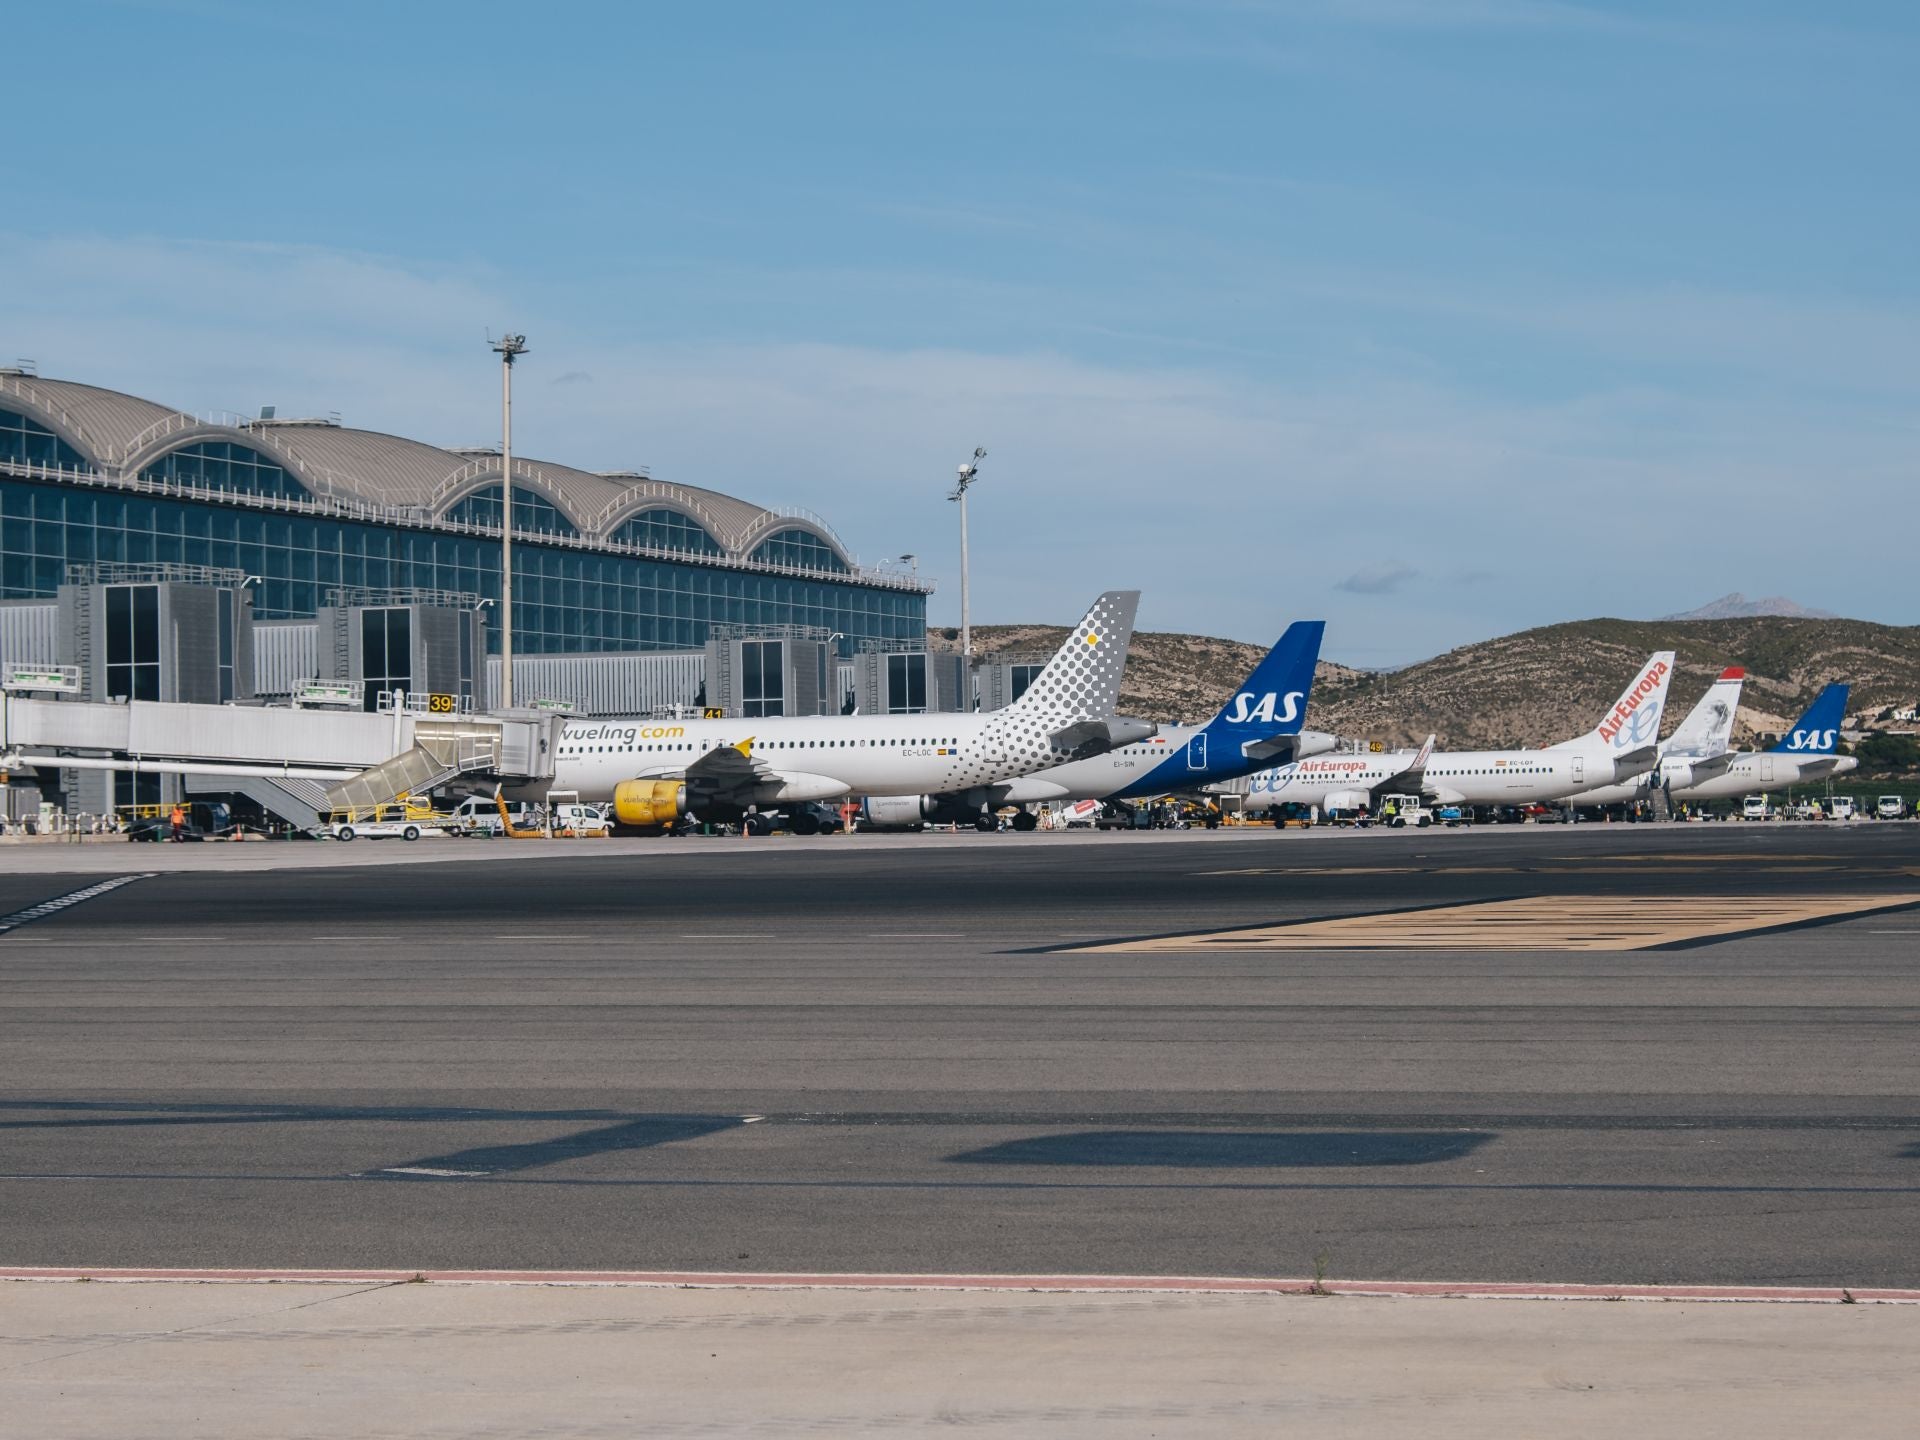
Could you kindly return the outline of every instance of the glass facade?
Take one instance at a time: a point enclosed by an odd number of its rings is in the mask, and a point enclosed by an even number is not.
[[[611,538],[620,543],[701,554],[719,555],[724,553],[723,548],[707,530],[688,516],[669,508],[655,508],[633,515],[613,532]]]
[[[0,461],[84,470],[92,467],[81,455],[51,430],[27,417],[0,409]]]
[[[172,451],[140,472],[142,479],[192,486],[204,489],[262,495],[281,499],[304,500],[311,494],[276,463],[247,446],[226,442],[201,442]]]
[[[576,536],[579,530],[555,505],[543,496],[522,487],[514,487],[515,539],[524,533]],[[477,525],[498,529],[501,523],[501,486],[494,484],[471,493],[443,512],[443,519],[452,522]]]
[[[808,530],[787,529],[774,533],[754,549],[751,558],[762,563],[843,572],[848,568],[831,546]]]
[[[254,589],[254,614],[263,619],[311,617],[336,587],[419,588],[468,592],[499,601],[499,544],[487,537],[250,507],[236,490],[232,500],[174,498],[101,487],[35,481],[0,474],[0,598],[52,598],[70,565],[108,561],[180,563],[234,568],[260,578]],[[695,648],[706,643],[708,624],[812,626],[842,633],[847,653],[861,640],[922,640],[926,596],[847,580],[767,574],[723,566],[546,543],[531,535],[514,546],[516,649],[526,654]],[[0,442],[39,443],[25,430],[0,428]],[[823,564],[831,554],[817,538],[797,531],[825,554],[798,563]],[[495,607],[488,607],[489,647],[496,650]]]

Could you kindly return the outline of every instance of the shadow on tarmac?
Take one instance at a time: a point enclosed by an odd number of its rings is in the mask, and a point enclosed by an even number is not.
[[[1492,1132],[1267,1132],[1208,1131],[1095,1131],[1020,1139],[948,1157],[953,1164],[1234,1169],[1239,1168],[1323,1168],[1421,1165],[1463,1159],[1496,1137]]]

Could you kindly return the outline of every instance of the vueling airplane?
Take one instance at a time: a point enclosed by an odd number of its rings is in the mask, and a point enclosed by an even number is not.
[[[1410,795],[1441,804],[1514,805],[1557,799],[1600,783],[1616,784],[1650,770],[1658,758],[1657,734],[1673,667],[1673,651],[1654,654],[1590,733],[1547,749],[1448,753],[1431,751],[1432,739],[1416,756],[1335,756],[1303,760],[1252,777],[1244,808],[1254,813],[1293,802],[1339,811],[1372,810],[1389,795]]]
[[[1301,730],[1324,631],[1324,621],[1293,623],[1213,719],[1202,726],[1168,726],[1159,734],[1089,758],[959,793],[872,797],[863,802],[862,817],[873,829],[915,828],[925,823],[973,823],[991,829],[993,812],[1004,806],[1056,801],[1115,800],[1156,797],[1238,777],[1300,757],[1333,749],[1335,737]],[[1016,830],[1035,829],[1037,816],[1023,809],[1013,820]]]
[[[1731,735],[1746,672],[1735,666],[1724,670],[1660,749],[1660,757],[1651,771],[1625,784],[1601,787],[1565,798],[1565,805],[1600,806],[1637,803],[1646,800],[1658,789],[1678,790],[1725,773],[1736,758],[1730,751]]]
[[[1135,622],[1139,591],[1113,591],[1102,594],[1019,701],[996,711],[967,714],[773,717],[664,722],[601,719],[564,721],[550,787],[577,791],[584,802],[611,801],[617,825],[626,829],[667,830],[683,819],[731,821],[753,810],[850,796],[962,792],[1128,745],[1154,735],[1156,725],[1112,715]]]
[[[1691,800],[1731,797],[1780,789],[1856,770],[1856,758],[1837,754],[1838,733],[1844,721],[1850,686],[1844,682],[1827,685],[1784,737],[1770,751],[1734,753],[1720,773],[1691,780],[1684,788],[1676,782],[1670,794]]]

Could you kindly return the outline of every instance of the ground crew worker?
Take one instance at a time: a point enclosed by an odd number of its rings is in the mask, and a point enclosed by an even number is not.
[[[175,802],[171,809],[169,817],[170,829],[170,837],[173,842],[181,842],[183,838],[183,833],[185,821],[185,812],[183,807],[179,802]]]

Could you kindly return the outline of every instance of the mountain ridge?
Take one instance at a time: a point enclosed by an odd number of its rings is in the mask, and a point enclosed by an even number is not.
[[[1393,745],[1414,745],[1433,732],[1447,748],[1535,747],[1569,739],[1588,731],[1651,652],[1675,650],[1676,672],[1669,701],[1670,726],[1727,666],[1742,666],[1749,674],[1734,732],[1738,742],[1783,732],[1827,682],[1845,680],[1853,686],[1849,711],[1867,714],[1920,699],[1920,629],[1858,621],[1771,616],[1688,622],[1593,619],[1540,627],[1468,645],[1392,672],[1365,671],[1322,659],[1307,719],[1312,728]],[[1122,711],[1162,722],[1205,720],[1234,693],[1267,647],[1208,636],[1141,631],[1135,635],[1120,695]],[[975,655],[1008,654],[1045,659],[1067,634],[1065,626],[1014,625],[974,627]],[[937,649],[958,648],[948,629],[933,629],[928,638]]]

